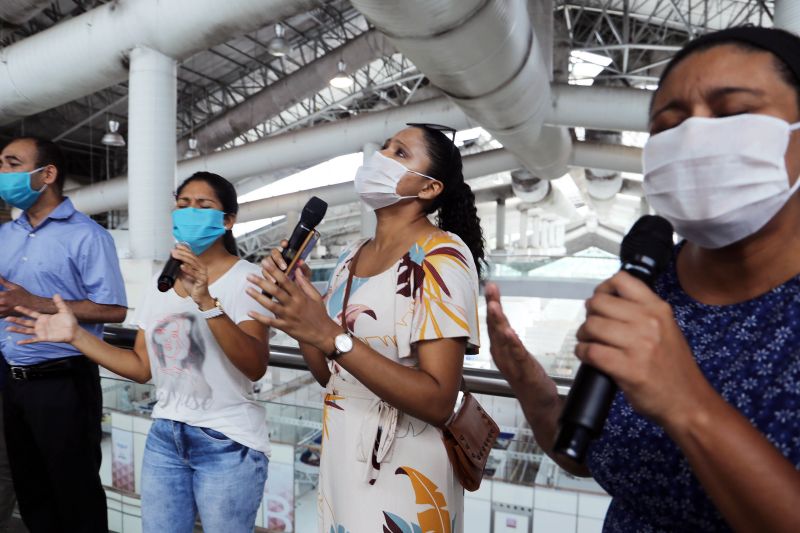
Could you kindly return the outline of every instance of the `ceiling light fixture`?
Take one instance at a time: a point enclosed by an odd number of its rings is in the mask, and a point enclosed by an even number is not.
[[[351,87],[354,83],[353,78],[347,74],[346,69],[346,62],[339,60],[337,68],[337,74],[329,81],[330,85],[336,88],[343,89]]]
[[[289,42],[285,38],[285,28],[280,24],[275,24],[275,36],[268,42],[267,48],[270,54],[277,57],[282,57],[288,54],[291,49]]]
[[[188,148],[184,155],[185,159],[193,158],[201,155],[197,148],[198,144],[198,139],[192,135],[188,140]]]
[[[101,139],[101,143],[107,146],[121,147],[126,145],[125,141],[121,134],[118,132],[120,124],[117,120],[108,120],[108,130]]]

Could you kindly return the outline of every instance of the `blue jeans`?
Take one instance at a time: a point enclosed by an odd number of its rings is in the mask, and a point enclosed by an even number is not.
[[[155,419],[148,435],[143,459],[142,478],[142,524],[144,533],[192,533],[198,511],[205,533],[241,533],[253,531],[258,508],[261,501],[267,476],[268,460],[265,454],[233,441],[220,432],[165,419]]]

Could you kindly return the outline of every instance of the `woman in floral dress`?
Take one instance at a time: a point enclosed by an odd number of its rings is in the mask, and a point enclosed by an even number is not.
[[[452,470],[438,429],[452,413],[461,381],[464,353],[476,353],[479,342],[477,301],[483,239],[471,189],[463,180],[460,152],[439,125],[414,125],[395,134],[356,174],[355,185],[361,199],[377,213],[376,237],[355,243],[341,254],[324,297],[320,297],[302,271],[294,283],[283,275],[279,250],[263,262],[264,279],[252,279],[277,300],[272,301],[251,293],[276,314],[274,319],[253,315],[295,337],[315,378],[326,388],[323,418],[323,444],[319,485],[320,532],[328,533],[398,531],[450,532],[463,530],[463,490]],[[431,223],[427,215],[438,212],[438,226]]]

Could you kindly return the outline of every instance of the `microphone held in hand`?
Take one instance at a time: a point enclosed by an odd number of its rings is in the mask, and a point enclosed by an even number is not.
[[[609,376],[589,365],[582,364],[577,373],[559,420],[560,428],[554,444],[554,451],[578,462],[583,462],[590,442],[599,436],[607,417],[617,389],[616,385]],[[620,258],[622,263],[621,270],[625,271],[644,282],[651,288],[658,277],[668,264],[671,256],[673,245],[673,228],[667,220],[659,216],[645,215],[636,222],[621,243]]]
[[[180,269],[183,262],[170,256],[157,280],[157,287],[160,292],[166,292],[173,288],[175,282],[179,276],[181,270]],[[181,243],[188,247],[189,245],[185,243]]]
[[[301,213],[300,219],[288,240],[288,244],[280,254],[287,266],[284,272],[290,279],[294,279],[294,270],[300,260],[305,258],[318,240],[320,235],[315,229],[325,216],[328,204],[316,196],[312,196],[305,205]],[[272,295],[262,291],[267,297]]]
[[[298,255],[305,251],[310,241],[314,238],[315,228],[321,222],[325,215],[327,210],[328,204],[324,201],[313,195],[303,208],[299,221],[288,240],[288,244],[281,254],[283,259],[287,265],[287,274],[293,267],[299,258]]]

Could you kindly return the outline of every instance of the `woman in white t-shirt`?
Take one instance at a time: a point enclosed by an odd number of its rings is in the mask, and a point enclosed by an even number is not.
[[[269,442],[264,409],[251,398],[252,383],[265,374],[269,355],[268,328],[248,316],[248,312],[265,310],[246,294],[248,274],[259,274],[260,268],[238,258],[231,230],[239,208],[234,187],[225,179],[215,174],[200,172],[187,179],[177,190],[173,232],[177,241],[184,243],[173,250],[172,257],[183,262],[177,283],[166,292],[158,292],[155,277],[136,313],[135,322],[139,328],[133,351],[114,347],[84,332],[60,297],[53,298],[60,312],[47,316],[20,307],[20,311],[34,320],[16,319],[16,331],[33,335],[27,342],[69,342],[92,360],[116,373],[142,383],[154,379],[157,403],[153,411],[154,421],[146,443],[142,472],[142,520],[144,533],[191,533],[198,511],[205,531],[231,533],[252,532],[267,476]]]

